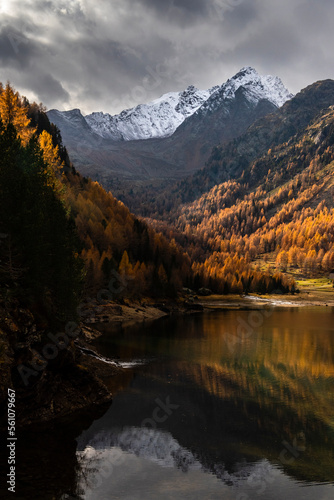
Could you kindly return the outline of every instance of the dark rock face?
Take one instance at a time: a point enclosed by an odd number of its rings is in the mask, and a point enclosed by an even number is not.
[[[185,173],[189,173],[203,167],[210,154],[213,147],[219,144],[226,143],[238,137],[245,132],[250,125],[259,118],[271,113],[277,109],[275,105],[266,100],[262,100],[258,103],[254,103],[248,100],[246,90],[241,87],[237,91],[234,99],[230,101],[224,101],[219,105],[215,104],[213,95],[212,98],[212,106],[200,110],[186,120],[176,131],[172,136],[164,140],[165,144],[161,147],[169,157],[170,161],[179,166],[180,170]]]
[[[111,394],[96,375],[97,369],[92,363],[99,364],[98,360],[92,361],[80,351],[73,341],[69,342],[66,348],[58,348],[54,345],[54,358],[46,361],[42,354],[46,345],[53,344],[45,331],[39,331],[30,312],[27,310],[14,308],[0,309],[0,338],[1,342],[0,375],[0,388],[1,424],[5,425],[6,419],[6,410],[7,392],[9,388],[15,390],[17,402],[16,418],[18,427],[24,427],[34,423],[47,422],[99,404],[111,401]],[[22,371],[22,366],[31,371]],[[109,368],[111,372],[116,368]]]

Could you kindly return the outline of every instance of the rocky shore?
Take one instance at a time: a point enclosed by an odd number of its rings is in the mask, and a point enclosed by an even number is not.
[[[186,301],[170,301],[158,302],[148,299],[144,301],[130,302],[124,300],[117,302],[109,302],[102,305],[93,300],[88,300],[80,307],[80,322],[74,325],[70,321],[71,327],[65,326],[64,331],[54,334],[38,326],[31,312],[14,303],[9,307],[0,306],[0,387],[1,425],[5,425],[6,417],[5,412],[8,388],[15,390],[17,401],[17,425],[23,427],[33,424],[52,421],[111,401],[112,394],[103,381],[115,377],[124,371],[117,361],[105,360],[91,349],[90,342],[101,334],[97,327],[101,323],[107,323],[111,325],[129,325],[136,322],[152,321],[165,316],[176,314],[185,314],[203,310],[203,306],[190,304]]]

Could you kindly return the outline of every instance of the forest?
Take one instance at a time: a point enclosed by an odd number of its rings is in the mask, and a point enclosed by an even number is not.
[[[144,222],[133,216],[125,206],[102,188],[99,184],[81,176],[71,164],[57,128],[49,122],[42,105],[31,104],[8,84],[0,87],[0,223],[1,241],[0,252],[1,294],[5,300],[18,299],[41,317],[73,317],[80,301],[86,296],[93,296],[109,282],[112,271],[127,277],[128,286],[124,293],[128,296],[174,296],[183,284],[191,284],[192,274],[190,258],[180,246],[157,233]]]
[[[289,290],[295,289],[294,278],[328,276],[334,266],[333,245],[334,241],[333,224],[334,112],[331,106],[317,115],[309,124],[287,141],[272,147],[257,158],[245,164],[244,169],[239,175],[215,186],[192,202],[176,204],[169,210],[161,211],[163,195],[157,198],[160,208],[153,204],[153,213],[149,220],[154,227],[173,238],[185,248],[194,262],[193,269],[200,273],[202,278],[221,292],[269,291],[278,288],[268,277],[279,278]],[[215,167],[218,176],[223,174],[230,147],[215,149],[203,174]],[[194,188],[196,178],[204,180],[198,173],[191,181]],[[253,279],[249,280],[247,268],[251,270]]]

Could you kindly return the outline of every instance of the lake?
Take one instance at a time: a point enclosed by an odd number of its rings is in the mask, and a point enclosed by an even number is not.
[[[331,307],[297,308],[274,308],[261,311],[234,310],[203,313],[180,317],[165,318],[146,324],[116,329],[102,324],[103,335],[95,341],[95,347],[106,357],[118,357],[124,369],[122,374],[106,381],[114,396],[112,404],[90,416],[84,415],[63,423],[31,430],[19,436],[19,456],[18,499],[51,500],[109,500],[113,499],[140,500],[170,499],[283,500],[332,500],[334,494],[334,312]]]
[[[109,357],[117,356],[126,368],[122,377],[108,382],[114,393],[113,402],[107,412],[78,437],[77,455],[78,461],[77,494],[86,500],[129,499],[226,499],[243,500],[260,499],[332,499],[334,492],[334,318],[332,308],[290,308],[260,311],[220,311],[176,318],[164,318],[149,324],[110,331],[104,326],[104,335],[94,343],[100,352]]]

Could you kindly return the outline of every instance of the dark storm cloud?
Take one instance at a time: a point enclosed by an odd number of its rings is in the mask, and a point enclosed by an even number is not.
[[[8,24],[0,27],[0,62],[2,67],[15,66],[25,68],[29,67],[30,63],[38,57],[39,50],[37,45],[27,36],[23,30],[14,25],[12,26]]]
[[[167,0],[163,1],[157,0],[139,0],[139,3],[144,7],[146,7],[154,12],[159,16],[165,16],[168,20],[179,23],[184,22],[193,22],[208,14],[208,5],[211,3],[206,0]]]
[[[254,65],[259,72],[277,74],[294,92],[320,78],[333,78],[333,30],[334,6],[331,0],[218,0],[24,0],[4,0],[0,5],[0,60],[2,81],[10,79],[17,89],[29,97],[45,103],[49,107],[67,108],[78,107],[87,112],[98,110],[118,112],[127,107],[156,98],[168,91],[182,90],[191,83],[205,89],[224,81],[245,65]]]
[[[40,74],[38,75],[32,75],[30,80],[29,78],[29,82],[34,88],[40,97],[42,102],[45,102],[46,99],[51,99],[55,101],[59,101],[68,102],[70,98],[70,94],[65,90],[60,82],[50,74]]]
[[[224,14],[226,22],[222,24],[222,30],[230,30],[231,34],[244,29],[248,25],[259,17],[258,9],[254,1],[244,1],[239,4],[237,8],[226,10]]]

